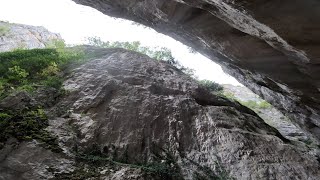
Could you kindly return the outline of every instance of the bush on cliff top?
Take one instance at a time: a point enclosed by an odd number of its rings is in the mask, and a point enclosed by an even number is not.
[[[32,91],[39,87],[47,87],[45,86],[53,87],[59,89],[62,84],[62,77],[60,77],[60,73],[67,64],[81,59],[82,55],[81,52],[75,52],[75,51],[62,48],[63,49],[43,49],[21,50],[16,50],[9,52],[0,53],[0,97],[3,97],[17,90],[23,90]]]
[[[215,92],[219,92],[223,90],[223,86],[222,86],[219,84],[209,80],[200,80],[198,81],[200,85],[204,87],[211,92],[213,91]]]

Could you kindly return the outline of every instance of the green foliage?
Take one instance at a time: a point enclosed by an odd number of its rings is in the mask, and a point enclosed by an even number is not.
[[[232,100],[237,101],[241,104],[253,110],[266,109],[268,109],[272,107],[272,105],[266,101],[265,100],[257,101],[250,100],[248,101],[243,101],[237,98],[236,98],[234,94],[230,92],[223,92],[222,95],[227,98]]]
[[[223,91],[222,95],[227,98],[233,100],[238,101],[234,94],[230,92],[227,92]]]
[[[10,83],[11,82],[15,82],[19,83],[18,82],[22,83],[26,80],[24,79],[30,74],[25,70],[21,68],[19,67],[21,66],[14,66],[10,68],[8,68],[8,70],[7,77]]]
[[[48,78],[47,79],[43,81],[43,84],[48,87],[52,87],[56,89],[60,89],[62,87],[63,81],[61,78],[62,77],[52,76],[48,76]]]
[[[108,48],[122,48],[133,51],[139,52],[143,54],[145,54],[154,59],[166,61],[171,64],[177,64],[177,63],[172,55],[171,51],[167,48],[163,47],[155,47],[153,48],[144,46],[143,47],[139,41],[129,42],[121,42],[115,41],[117,42],[102,41],[101,38],[97,37],[89,37],[87,42],[91,45],[99,47]]]
[[[272,105],[266,101],[262,101],[259,103],[259,107],[262,109],[267,109],[272,107]]]
[[[250,101],[244,101],[238,100],[241,104],[249,108],[254,110],[261,109],[267,109],[272,107],[271,104],[267,103],[269,102],[263,101],[259,101],[261,102],[249,100]]]
[[[218,92],[223,90],[223,87],[219,84],[209,80],[202,80],[198,81],[200,85],[201,85],[210,91]]]
[[[46,48],[51,48],[60,49],[64,49],[66,46],[65,42],[63,41],[65,40],[58,39],[54,39],[50,41],[46,44]]]
[[[22,50],[26,50],[28,48],[26,43],[25,42],[22,42],[18,43],[18,44],[13,50],[13,51]]]
[[[62,152],[58,145],[55,137],[52,137],[45,129],[48,125],[48,120],[43,109],[38,108],[31,110],[26,109],[19,111],[13,111],[8,110],[0,113],[0,150],[3,145],[7,140],[8,138],[13,137],[17,139],[18,141],[22,141],[36,139],[44,143],[44,147],[50,149],[55,152]]]
[[[5,36],[9,34],[10,32],[10,25],[9,24],[7,25],[1,25],[0,28],[0,37],[3,36]]]
[[[80,167],[82,168],[76,168],[73,172],[69,173],[63,173],[55,174],[55,177],[51,179],[53,180],[80,180],[95,179],[99,179],[100,174],[97,170],[92,168],[87,169]],[[59,170],[49,169],[48,170],[53,172],[54,173]]]
[[[49,87],[53,87],[59,89],[62,84],[62,79],[59,74],[68,64],[80,60],[83,56],[82,52],[63,48],[61,49],[43,49],[21,50],[17,50],[9,52],[0,53],[0,97],[3,97],[9,94],[13,91],[18,90],[23,90],[32,91],[39,87],[45,86]]]
[[[42,76],[55,76],[59,74],[60,70],[56,62],[51,62],[50,65],[42,70],[40,74]]]
[[[55,175],[55,179],[64,179],[61,177],[66,177],[66,179],[73,179],[76,177],[99,177],[101,174],[96,170],[100,167],[108,167],[111,169],[118,169],[122,167],[128,167],[136,169],[141,169],[145,176],[150,178],[150,177],[158,179],[169,179],[167,180],[175,179],[177,180],[182,179],[180,171],[173,157],[169,152],[163,150],[159,150],[163,153],[154,153],[153,161],[148,163],[130,163],[125,154],[124,157],[118,157],[116,152],[110,156],[110,154],[105,153],[101,151],[98,145],[93,145],[93,148],[88,149],[84,152],[79,152],[77,148],[75,148],[76,160],[77,166],[80,169],[76,169],[74,172],[68,173],[61,173]],[[87,168],[83,168],[84,164],[88,165]]]
[[[138,52],[147,55],[152,58],[160,61],[164,61],[171,65],[172,65],[191,77],[195,76],[194,75],[194,70],[183,66],[176,61],[171,52],[170,49],[163,47],[150,47],[142,46],[140,42],[139,41],[129,42],[121,42],[115,41],[117,42],[102,41],[101,38],[97,37],[90,37],[88,38],[87,38],[89,46],[90,45],[91,45],[104,48],[123,48],[129,50]]]

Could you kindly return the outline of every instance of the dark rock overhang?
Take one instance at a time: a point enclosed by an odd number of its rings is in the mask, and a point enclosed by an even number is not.
[[[320,8],[320,0],[259,0],[255,1],[247,0],[165,0],[73,0],[77,3],[90,6],[108,15],[132,20],[143,24],[172,37],[197,50],[222,66],[225,71],[278,108],[313,136],[320,140]]]

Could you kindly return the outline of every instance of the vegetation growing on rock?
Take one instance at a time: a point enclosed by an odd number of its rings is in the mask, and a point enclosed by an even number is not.
[[[201,86],[205,87],[208,91],[213,92],[211,91],[217,92],[221,92],[223,90],[223,86],[222,86],[219,84],[215,82],[208,80],[200,80],[198,81]]]
[[[0,38],[2,36],[6,36],[10,34],[10,23],[8,22],[2,21],[0,20],[1,25],[0,26]]]
[[[0,149],[3,148],[4,143],[11,137],[15,137],[18,141],[22,141],[36,139],[43,143],[44,147],[53,151],[54,152],[62,152],[58,145],[56,137],[53,136],[48,132],[44,129],[48,126],[48,119],[43,109],[42,108],[30,109],[26,109],[20,110],[7,110],[0,113]]]
[[[61,71],[65,68],[67,64],[79,60],[82,56],[81,52],[77,52],[73,50],[62,48],[57,49],[44,49],[22,50],[17,50],[9,52],[0,53],[0,97],[4,97],[9,94],[18,90],[25,90],[31,92],[40,87],[52,87],[58,89],[61,87],[62,83]]]
[[[153,59],[164,61],[176,67],[182,71],[190,76],[194,76],[194,70],[183,66],[177,61],[176,61],[171,52],[170,49],[163,47],[152,47],[142,46],[140,42],[139,41],[129,42],[121,42],[117,41],[113,42],[107,41],[102,41],[101,38],[97,37],[88,37],[88,42],[90,45],[105,48],[121,48],[141,53],[147,55]]]
[[[31,95],[39,89],[54,88],[56,93],[60,93],[63,80],[61,72],[70,63],[78,61],[82,58],[82,52],[64,48],[64,46],[60,46],[59,48],[53,49],[16,50],[8,52],[0,53],[0,98],[4,99],[10,95],[13,94],[24,91]],[[10,137],[13,137],[20,141],[36,139],[44,143],[45,148],[50,149],[55,152],[60,152],[61,150],[58,146],[56,138],[44,129],[48,126],[48,119],[43,108],[28,104],[20,109],[8,108],[0,109],[0,149]]]
[[[5,36],[9,34],[10,32],[10,25],[9,24],[7,25],[1,25],[0,28],[0,37],[3,36]]]

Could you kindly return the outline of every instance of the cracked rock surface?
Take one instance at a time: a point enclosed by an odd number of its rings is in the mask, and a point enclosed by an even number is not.
[[[43,48],[45,47],[53,41],[56,40],[62,40],[61,36],[57,33],[53,33],[49,31],[43,27],[37,26],[33,26],[18,24],[4,22],[0,21],[0,28],[1,28],[3,32],[0,32],[0,52],[10,51],[11,50],[21,48],[26,49]]]
[[[57,104],[47,110],[51,117],[48,131],[57,136],[59,140],[59,145],[63,152],[59,153],[54,153],[40,147],[33,141],[19,144],[7,142],[4,148],[0,150],[0,179],[61,179],[67,174],[79,174],[79,170],[92,173],[92,179],[192,179],[201,178],[206,179],[219,178],[252,179],[306,179],[315,180],[320,178],[319,163],[316,158],[304,148],[296,146],[284,137],[275,129],[268,125],[252,111],[241,105],[219,96],[214,95],[199,86],[196,81],[190,78],[174,67],[164,62],[155,61],[147,56],[137,53],[121,49],[106,49],[88,48],[87,51],[101,55],[66,74],[64,86],[68,93],[57,102]],[[170,167],[170,172],[165,176],[148,172],[153,166],[149,166],[150,163],[157,163],[157,167]],[[107,165],[102,163],[89,164],[107,159],[113,163]]]
[[[72,0],[80,4],[90,6],[108,15],[132,20],[143,24],[172,37],[197,50],[222,66],[224,70],[254,92],[272,104],[298,124],[305,132],[320,140],[320,65],[320,1],[316,0],[259,0],[255,1],[247,0],[127,0]]]

